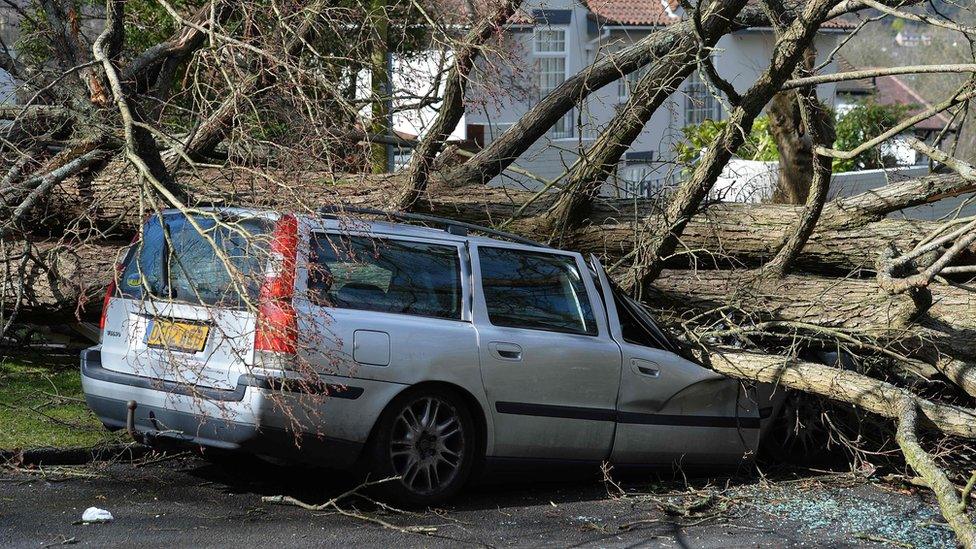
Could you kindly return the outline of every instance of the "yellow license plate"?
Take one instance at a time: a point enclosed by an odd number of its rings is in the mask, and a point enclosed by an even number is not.
[[[202,351],[205,347],[210,328],[204,325],[155,319],[150,322],[147,330],[146,341],[147,346],[164,348],[173,350],[197,352]]]

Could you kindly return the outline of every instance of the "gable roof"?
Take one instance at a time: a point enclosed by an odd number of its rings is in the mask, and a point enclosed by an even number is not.
[[[666,26],[682,20],[684,15],[684,11],[678,0],[582,0],[591,13],[599,20],[607,24],[630,26]],[[836,18],[824,23],[823,28],[846,30],[854,29],[856,25],[852,22],[844,18]],[[750,0],[749,4],[754,4],[755,0]]]
[[[871,97],[878,105],[902,105],[909,106],[908,115],[916,115],[933,106],[922,96],[902,79],[894,75],[889,75],[838,82],[836,89],[838,93],[847,95],[853,98]],[[915,129],[931,131],[940,131],[948,125],[953,132],[958,128],[958,122],[953,122],[945,112],[940,112],[914,125]],[[838,72],[853,72],[858,69],[845,57],[837,54]]]
[[[593,15],[607,23],[626,25],[653,25],[657,26],[668,25],[681,20],[684,11],[676,0],[585,0],[586,5]]]
[[[896,76],[877,76],[874,81],[877,92],[875,98],[878,103],[884,105],[907,105],[912,106],[909,115],[916,115],[933,106],[901,79]],[[951,124],[956,126],[944,112],[940,112],[914,125],[915,129],[938,131]]]

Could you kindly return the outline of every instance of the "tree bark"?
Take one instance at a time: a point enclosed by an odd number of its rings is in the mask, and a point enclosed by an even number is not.
[[[976,548],[976,530],[967,513],[967,501],[961,500],[955,485],[951,482],[932,456],[924,450],[918,440],[917,432],[919,428],[917,420],[918,414],[918,405],[913,398],[905,398],[899,416],[896,439],[908,464],[918,473],[935,494],[943,516],[956,535],[958,542],[966,549]]]
[[[815,154],[811,160],[810,169],[810,182],[805,205],[800,219],[794,229],[771,262],[765,268],[770,272],[782,276],[792,269],[796,260],[815,229],[827,199],[832,173],[832,157]],[[796,90],[796,99],[811,152],[815,146],[831,146],[835,139],[833,112],[820,102],[815,88],[809,87]],[[812,69],[816,54],[814,48],[808,48],[803,70],[798,74],[806,74],[807,69]]]
[[[88,243],[65,241],[9,241],[0,241],[0,308],[13,311],[15,301],[19,295],[18,318],[42,322],[55,322],[79,316],[91,318],[97,316],[101,308],[101,297],[114,274],[114,267],[126,243],[122,241]]]

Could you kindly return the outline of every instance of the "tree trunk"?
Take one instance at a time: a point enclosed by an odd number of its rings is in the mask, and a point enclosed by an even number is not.
[[[955,176],[930,176],[888,185],[860,195],[836,199],[826,204],[818,225],[798,257],[796,268],[823,273],[845,273],[860,269],[874,269],[881,250],[892,244],[905,252],[941,225],[937,222],[897,219],[884,219],[884,215],[900,209],[972,191],[972,183]],[[226,173],[215,170],[202,170],[190,202],[194,204],[226,204],[314,212],[318,207],[339,202],[362,206],[385,207],[402,186],[402,177],[378,178],[352,176],[336,181],[327,181],[318,176],[308,177],[299,189],[285,181],[280,185],[248,172]],[[757,266],[773,257],[801,215],[802,207],[776,205],[721,203],[711,205],[690,219],[682,238],[683,245],[696,252],[697,264],[711,268],[742,264]],[[117,163],[103,170],[97,180],[87,184],[75,178],[58,185],[52,192],[38,228],[67,224],[73,219],[82,219],[123,238],[131,237],[141,221],[139,187],[132,183],[135,179],[131,170]],[[655,201],[601,200],[596,202],[582,226],[567,237],[563,247],[604,255],[612,262],[632,253],[643,221],[657,214]],[[449,187],[440,184],[424,202],[423,209],[442,216],[476,223],[491,224],[508,219],[531,198],[529,193],[483,186]],[[526,207],[523,218],[512,223],[509,228],[531,237],[540,237],[537,228],[553,200],[550,195]],[[956,261],[960,264],[972,264],[976,259],[976,246]],[[690,253],[669,264],[689,264]]]
[[[390,22],[386,0],[371,0],[370,9],[370,40],[371,110],[370,133],[386,136],[391,135],[392,129],[389,124],[390,108],[392,97],[392,76],[389,70],[389,26]],[[390,160],[387,145],[380,143],[372,143],[370,157],[372,173],[377,174],[388,173]]]
[[[806,202],[813,173],[813,148],[809,135],[804,132],[799,105],[794,91],[778,92],[772,99],[767,109],[770,132],[774,138],[779,155],[779,169],[777,185],[772,195],[772,203],[797,205]]]
[[[114,274],[114,266],[125,243],[121,241],[101,242],[96,244],[65,241],[5,241],[0,244],[0,307],[11,312],[19,300],[18,318],[46,322],[59,321],[78,316],[90,317],[97,316],[101,308],[101,297]]]

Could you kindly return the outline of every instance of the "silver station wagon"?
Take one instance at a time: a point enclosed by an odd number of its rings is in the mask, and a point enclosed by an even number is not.
[[[366,209],[298,216],[239,209],[215,209],[186,214],[169,210],[148,218],[136,243],[127,251],[104,301],[101,344],[81,353],[81,371],[87,403],[108,428],[124,429],[148,444],[179,444],[232,450],[335,467],[368,467],[372,479],[387,478],[391,495],[412,504],[431,504],[454,494],[483,467],[520,463],[598,463],[693,466],[738,464],[754,455],[770,404],[749,389],[688,359],[641,305],[613,287],[597,258],[550,248],[485,228],[419,215],[399,215],[395,224]]]

